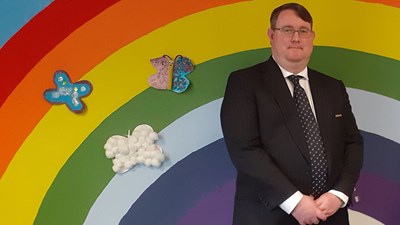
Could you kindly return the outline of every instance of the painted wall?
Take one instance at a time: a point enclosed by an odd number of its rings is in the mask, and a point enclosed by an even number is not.
[[[49,225],[99,224],[222,225],[231,224],[235,172],[227,156],[219,123],[219,109],[227,77],[231,71],[266,60],[270,52],[266,32],[270,11],[284,1],[201,0],[171,1],[98,0],[94,1],[70,0],[2,0],[0,4],[0,132],[2,146],[0,153],[0,224],[24,225],[28,224]],[[356,191],[357,201],[352,207],[351,220],[353,224],[397,224],[400,198],[400,117],[400,61],[399,29],[400,5],[397,0],[377,0],[355,1],[349,0],[323,1],[300,0],[314,16],[316,37],[311,67],[343,80],[348,88],[355,115],[366,142],[365,163]],[[111,135],[123,135],[143,122],[150,125],[160,134],[159,142],[168,158],[161,168],[137,166],[123,175],[112,172],[112,162],[105,157],[103,146]],[[188,76],[192,85],[185,93],[179,94],[150,88],[146,79],[156,72],[148,60],[164,55],[174,56],[180,54],[190,57],[196,65],[195,71]],[[71,113],[65,105],[52,106],[42,98],[44,89],[54,88],[53,73],[61,68],[70,75],[72,81],[87,80],[93,84],[93,92],[83,100],[88,109],[82,114]]]

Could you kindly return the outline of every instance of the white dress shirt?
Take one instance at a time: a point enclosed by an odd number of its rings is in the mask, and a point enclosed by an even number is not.
[[[294,86],[293,83],[287,78],[291,75],[300,75],[305,78],[299,80],[300,84],[300,86],[304,89],[308,99],[315,118],[316,118],[316,114],[309,83],[308,72],[308,68],[306,67],[300,72],[296,74],[290,72],[286,70],[277,63],[285,79],[289,89],[293,97]],[[290,197],[278,206],[282,209],[287,213],[290,214],[300,201],[303,196],[303,194],[299,191],[297,191]],[[343,203],[341,207],[347,206],[346,205],[348,201],[348,196],[341,192],[336,190],[330,190],[329,192],[337,196],[342,202]]]

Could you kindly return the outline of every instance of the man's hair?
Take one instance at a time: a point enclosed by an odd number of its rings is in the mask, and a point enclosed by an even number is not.
[[[284,4],[274,9],[271,14],[270,21],[271,28],[274,29],[276,25],[277,20],[280,13],[285,10],[292,10],[303,20],[309,23],[310,23],[312,29],[313,21],[312,17],[311,15],[307,9],[303,6],[297,3],[286,3],[288,4]]]

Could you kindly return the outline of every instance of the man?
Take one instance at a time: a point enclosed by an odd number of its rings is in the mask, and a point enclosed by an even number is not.
[[[363,158],[363,141],[356,124],[344,85],[341,81],[334,79],[307,67],[312,51],[315,34],[312,30],[313,20],[307,9],[296,3],[288,3],[277,8],[272,12],[270,20],[271,26],[268,30],[268,36],[271,44],[272,56],[265,62],[232,73],[229,77],[221,110],[221,122],[225,140],[231,159],[237,171],[236,188],[233,225],[281,225],[329,224],[340,225],[349,224],[347,207],[349,203],[362,166]]]

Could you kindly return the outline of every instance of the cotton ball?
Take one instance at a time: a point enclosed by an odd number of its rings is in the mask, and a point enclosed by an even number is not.
[[[111,159],[115,157],[115,153],[116,153],[114,150],[114,148],[110,148],[112,149],[107,149],[105,150],[105,154],[107,158]]]
[[[163,153],[159,152],[155,154],[154,159],[156,159],[160,161],[161,162],[163,162],[165,159],[165,155]]]
[[[137,138],[139,137],[132,135],[131,134],[128,138],[128,143],[131,144],[132,143],[133,144],[137,142]]]
[[[144,151],[142,155],[144,158],[149,158],[151,155],[152,154],[148,151]]]
[[[119,170],[118,168],[118,173],[123,173],[129,170],[132,166],[131,164],[130,166],[130,157],[126,155],[122,155],[119,159],[120,163]]]
[[[139,147],[137,153],[137,154],[141,155],[145,152],[145,148]]]
[[[120,162],[124,165],[125,164],[129,161],[130,161],[130,156],[126,155],[120,155],[122,156],[118,158]]]
[[[111,137],[107,140],[107,143],[111,144],[113,146],[117,146],[121,144],[119,143],[126,141],[127,138],[123,136],[119,135],[115,135]]]
[[[118,139],[119,136],[117,135],[115,135],[111,137],[107,140],[107,144],[108,143],[112,145],[117,145]]]
[[[144,137],[147,136],[148,131],[144,130],[139,130],[140,137]]]
[[[157,149],[155,145],[154,144],[150,144],[152,145],[147,146],[146,150],[149,151],[156,151]]]
[[[118,146],[113,146],[111,149],[112,153],[113,151],[115,155],[119,150]]]
[[[145,141],[141,142],[141,143],[140,147],[144,149],[147,149],[147,146],[150,145],[146,142]]]
[[[132,151],[133,150],[135,145],[132,143],[128,143],[127,148],[128,146],[129,151]]]
[[[160,161],[159,161],[156,159],[151,159],[151,162],[152,166],[156,167],[160,167],[161,164]]]
[[[106,157],[110,159],[115,157],[115,155],[113,151],[112,152],[112,148],[111,150],[106,150],[105,153]]]
[[[120,158],[116,158],[112,159],[113,164],[117,166],[117,167],[121,167],[122,166],[122,162],[118,159]]]
[[[114,172],[119,172],[122,167],[123,167],[123,163],[118,159],[113,159],[112,162],[113,162],[113,166],[112,168]]]
[[[120,138],[117,143],[117,144],[119,147],[122,146],[126,146],[127,144],[127,140],[125,139]]]
[[[158,134],[156,132],[152,131],[151,133],[150,131],[148,138],[149,136],[149,140],[150,139],[153,141],[158,140]]]
[[[121,168],[116,165],[114,165],[113,164],[112,169],[114,172],[118,173],[118,172],[120,169]]]
[[[124,155],[127,155],[129,153],[129,149],[128,146],[119,146],[119,152]]]
[[[131,159],[126,162],[125,163],[125,168],[129,170],[130,169],[135,165],[136,165],[136,161],[137,160]]]
[[[139,154],[136,152],[131,154],[130,153],[130,157],[133,159],[136,159],[137,158]]]
[[[145,161],[145,157],[144,157],[141,155],[139,155],[136,159],[138,163],[144,163]]]
[[[146,141],[145,137],[141,136],[138,138],[138,143],[142,144],[146,142]]]
[[[142,125],[138,125],[134,130],[135,131],[145,131],[149,132],[153,131],[152,127],[146,124],[140,124]]]
[[[109,150],[107,149],[111,149],[115,146],[112,144],[111,144],[108,140],[104,146],[104,149]]]
[[[123,155],[117,151],[115,155],[115,159],[120,159]]]
[[[129,162],[129,163],[133,165],[133,166],[137,164],[137,158],[133,156],[133,158],[131,155]]]
[[[106,156],[110,158],[110,157],[112,158],[111,154],[112,155],[115,154],[118,149],[118,136],[113,136],[109,138],[104,146],[104,148],[106,151]]]
[[[135,154],[138,150],[139,149],[137,145],[131,145],[133,146],[129,146],[130,155],[131,154]]]
[[[137,138],[141,136],[139,131],[134,131],[131,133],[131,137],[136,138]]]
[[[152,159],[148,158],[147,158],[144,163],[147,167],[151,166],[152,164]]]
[[[142,146],[146,147],[153,144],[154,142],[154,141],[148,138],[146,138],[143,143]]]
[[[152,159],[155,157],[156,151],[150,150],[149,152],[148,150],[149,156],[148,157]]]
[[[138,141],[137,137],[131,136],[129,136],[128,141],[128,147],[131,148],[136,145],[136,144]]]
[[[141,146],[141,144],[137,143],[135,143],[135,144],[129,147],[129,148],[132,154],[133,153],[138,152],[140,150]]]

